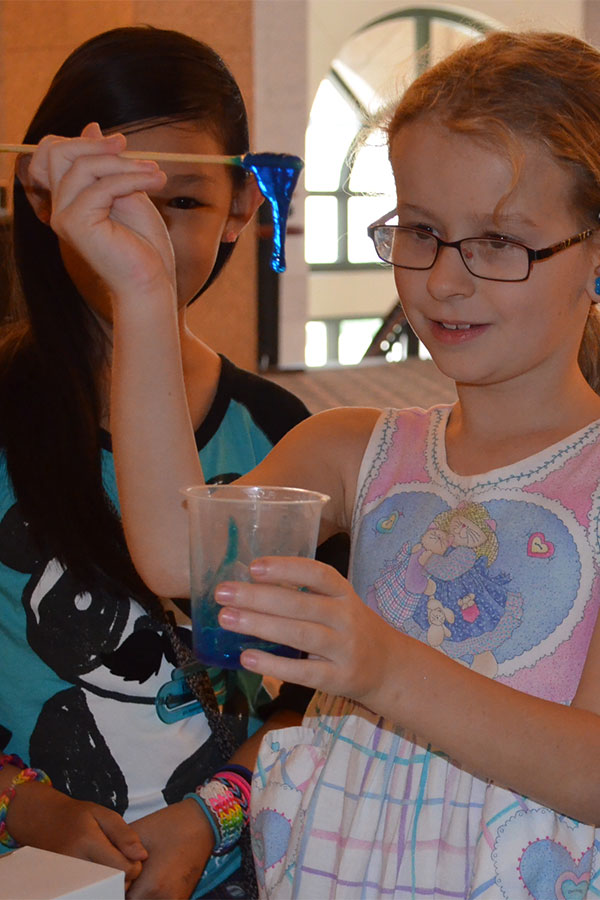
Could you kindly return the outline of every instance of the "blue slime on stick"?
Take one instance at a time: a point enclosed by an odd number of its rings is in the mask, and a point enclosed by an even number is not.
[[[303,162],[298,156],[268,152],[260,153],[249,153],[240,158],[242,167],[253,174],[264,197],[270,202],[273,219],[273,243],[271,265],[275,272],[285,272],[285,235],[291,197],[303,166]]]
[[[282,273],[285,269],[285,256],[284,247],[286,227],[291,197],[304,163],[300,157],[288,154],[267,152],[259,153],[247,153],[243,155],[214,155],[173,153],[160,151],[141,151],[125,151],[120,155],[130,158],[185,161],[190,162],[223,164],[240,166],[253,174],[263,195],[270,203],[273,217],[273,246],[271,264],[274,271]],[[30,153],[36,150],[36,144],[14,144],[0,143],[0,152]]]

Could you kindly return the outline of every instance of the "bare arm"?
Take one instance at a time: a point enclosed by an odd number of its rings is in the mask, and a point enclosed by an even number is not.
[[[205,813],[193,799],[188,798],[157,811],[136,821],[134,825],[149,853],[149,858],[128,894],[128,898],[186,898],[191,896],[214,849],[214,835]],[[253,769],[261,739],[268,730],[300,723],[301,715],[282,710],[274,716],[236,751],[230,762]]]
[[[76,800],[46,784],[38,782],[29,782],[18,785],[7,810],[6,821],[8,832],[18,843],[94,862],[123,870],[127,886],[140,875],[143,863],[148,855],[135,829],[126,823],[119,814],[95,803]],[[7,764],[0,772],[0,794],[8,789],[20,770]]]
[[[431,647],[395,630],[364,604],[337,571],[311,560],[269,558],[255,563],[252,570],[254,584],[226,583],[216,593],[224,607],[219,618],[223,627],[295,646],[310,653],[312,658],[291,660],[256,651],[246,651],[241,658],[247,669],[352,698],[415,733],[456,760],[468,771],[532,798],[550,808],[584,822],[600,825],[600,697],[597,688],[600,671],[600,622],[596,628],[576,697],[569,707],[528,695],[470,670]],[[297,591],[299,585],[311,588],[309,593]]]
[[[134,564],[153,591],[162,596],[189,596],[187,517],[181,489],[203,481],[187,404],[180,349],[180,324],[177,308],[174,260],[169,236],[162,218],[145,193],[164,184],[164,175],[153,165],[118,156],[125,146],[125,137],[102,138],[97,126],[90,125],[79,139],[44,138],[28,169],[34,188],[47,191],[52,201],[51,225],[61,239],[77,251],[103,280],[111,292],[114,330],[111,422],[116,472],[124,529]],[[245,481],[313,488],[331,496],[332,501],[324,517],[323,537],[348,527],[359,465],[377,414],[376,410],[330,411],[296,428]]]

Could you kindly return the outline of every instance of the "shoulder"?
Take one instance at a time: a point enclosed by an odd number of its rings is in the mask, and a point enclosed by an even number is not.
[[[275,444],[288,431],[311,414],[303,402],[291,392],[262,376],[237,367],[230,360],[221,356],[222,365],[219,392],[227,396],[229,401],[233,400],[244,406],[252,418],[270,440]]]
[[[261,466],[265,476],[265,483],[284,483],[313,489],[329,495],[333,502],[333,519],[341,528],[349,530],[349,526],[358,476],[365,451],[381,412],[375,408],[343,407],[320,412],[300,423],[280,441]]]
[[[325,446],[330,448],[341,442],[347,449],[352,444],[357,443],[365,445],[382,414],[381,409],[366,407],[340,407],[323,411],[315,414],[301,423],[294,431],[297,441],[300,435],[305,442],[319,438]]]

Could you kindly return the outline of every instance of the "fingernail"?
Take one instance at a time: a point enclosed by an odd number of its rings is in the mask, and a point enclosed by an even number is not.
[[[240,657],[240,661],[245,668],[251,669],[255,669],[257,666],[257,658],[255,654],[251,651],[244,651]]]
[[[218,617],[219,622],[222,626],[235,628],[239,622],[239,612],[227,608],[220,611]]]
[[[234,585],[226,583],[222,583],[217,586],[214,596],[217,603],[226,604],[236,598],[237,592]]]
[[[264,561],[260,559],[253,561],[250,565],[250,571],[252,575],[257,576],[265,575],[267,571],[267,567]]]

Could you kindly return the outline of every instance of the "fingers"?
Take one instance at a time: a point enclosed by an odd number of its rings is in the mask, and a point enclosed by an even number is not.
[[[94,226],[107,220],[117,199],[136,195],[150,206],[151,201],[141,196],[148,191],[160,189],[166,176],[155,167],[151,172],[141,164],[127,172],[123,172],[118,160],[110,158],[97,158],[92,167],[74,164],[72,168],[64,177],[59,187],[53,194],[53,207],[50,223],[54,231],[60,236],[68,238],[73,227],[77,232],[82,225]]]
[[[347,638],[343,636],[352,626],[354,604],[357,599],[349,583],[332,568],[312,560],[293,558],[264,558],[251,566],[252,576],[258,570],[262,583],[226,582],[216,587],[215,598],[223,607],[219,614],[219,623],[223,628],[293,647],[323,662],[331,661],[341,641],[345,643]],[[312,685],[320,670],[313,672],[314,666],[307,669],[303,661],[284,661],[267,654],[261,654],[258,658],[247,656],[241,662],[248,668],[298,683]],[[272,578],[285,584],[267,583]]]
[[[127,887],[141,874],[143,862],[148,858],[148,854],[135,831],[115,812],[91,803],[90,808],[91,816],[100,830],[103,839],[98,839],[98,834],[90,833],[87,852],[83,843],[77,855],[97,863],[119,869],[124,872]]]
[[[148,858],[148,853],[134,828],[126,823],[119,815],[107,809],[97,806],[94,810],[93,814],[101,829],[112,844],[131,860],[144,860]]]
[[[333,596],[343,592],[347,585],[346,579],[332,567],[324,563],[311,559],[300,557],[280,557],[265,557],[254,560],[250,567],[252,579],[256,582],[276,584],[299,588],[305,588],[318,593]]]
[[[296,684],[315,689],[326,683],[330,682],[330,667],[325,660],[309,658],[299,659],[292,659],[278,656],[262,651],[253,649],[244,651],[240,657],[240,662],[245,669],[267,676],[271,676],[285,682]]]
[[[162,187],[166,178],[155,162],[124,158],[119,155],[126,147],[126,139],[121,133],[104,137],[96,123],[92,123],[85,127],[80,138],[66,138],[50,135],[42,139],[31,159],[26,174],[30,189],[34,185],[50,191],[52,195],[52,228],[60,230],[60,214],[71,206],[87,209],[87,204],[98,217],[106,217],[106,210],[110,208],[114,199],[135,193],[156,190]]]
[[[126,145],[126,140],[123,135],[115,134],[106,137],[102,136],[97,126],[87,126],[83,133],[86,137],[76,138],[66,138],[54,135],[48,135],[41,140],[32,156],[29,166],[29,175],[38,184],[48,189],[52,189],[54,184],[60,180],[76,159],[86,155],[112,154],[116,155],[124,150]]]

